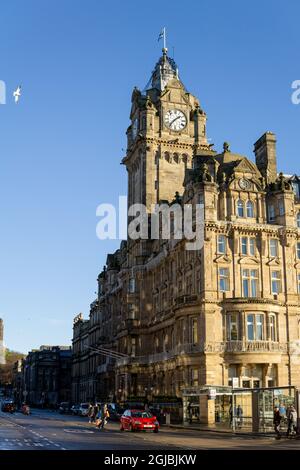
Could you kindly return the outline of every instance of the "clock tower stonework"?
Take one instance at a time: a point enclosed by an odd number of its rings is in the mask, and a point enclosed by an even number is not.
[[[135,87],[132,94],[132,104],[130,116],[131,124],[127,130],[127,153],[122,161],[126,166],[128,173],[128,205],[142,203],[147,207],[147,211],[152,212],[154,204],[164,201],[173,201],[176,192],[183,193],[183,182],[186,168],[192,168],[192,159],[195,153],[212,154],[206,136],[206,115],[196,97],[187,91],[179,77],[177,67],[173,59],[167,57],[167,49],[163,48],[163,53],[156,65],[148,85],[143,93]]]

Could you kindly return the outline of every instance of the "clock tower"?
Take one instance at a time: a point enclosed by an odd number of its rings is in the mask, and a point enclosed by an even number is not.
[[[127,130],[127,152],[122,161],[126,166],[128,173],[128,206],[139,202],[145,205],[150,213],[153,205],[162,201],[173,201],[176,190],[182,195],[184,178],[186,168],[191,168],[193,155],[200,152],[208,155],[212,153],[206,137],[206,115],[196,97],[187,91],[179,77],[177,65],[174,60],[167,55],[167,49],[163,48],[162,55],[155,66],[145,91],[134,88],[132,95],[132,103],[130,115],[131,123]]]

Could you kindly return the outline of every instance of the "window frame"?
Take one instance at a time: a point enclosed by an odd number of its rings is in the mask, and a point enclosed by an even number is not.
[[[254,204],[252,200],[251,202],[250,198],[248,201],[247,199],[246,206],[246,214],[247,218],[254,218]],[[250,216],[249,213],[249,209],[250,211]]]
[[[218,270],[218,282],[219,292],[228,292],[230,289],[230,277],[229,268],[225,267],[219,267]],[[224,281],[225,283],[225,287],[223,290],[221,287],[221,281]],[[221,274],[221,270],[224,271],[226,271],[227,275]]]
[[[244,218],[245,216],[245,212],[244,201],[242,199],[238,199],[237,202],[237,212],[236,212],[238,217]],[[240,211],[241,209],[242,213],[240,215]]]

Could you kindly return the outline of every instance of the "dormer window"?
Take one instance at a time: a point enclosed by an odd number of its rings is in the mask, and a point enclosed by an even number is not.
[[[246,206],[247,217],[252,218],[254,217],[254,209],[253,202],[249,200],[248,199]]]
[[[244,205],[243,201],[239,199],[237,202],[237,213],[238,217],[244,217]]]

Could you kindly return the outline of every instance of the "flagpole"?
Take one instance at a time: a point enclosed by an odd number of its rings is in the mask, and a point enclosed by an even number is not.
[[[164,45],[165,50],[166,48],[166,29],[164,26],[163,31]]]

